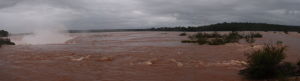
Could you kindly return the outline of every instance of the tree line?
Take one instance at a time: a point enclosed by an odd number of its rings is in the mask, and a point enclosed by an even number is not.
[[[259,23],[238,22],[234,22],[230,23],[224,22],[225,23],[220,23],[214,24],[203,26],[187,26],[169,27],[164,27],[152,28],[149,30],[156,31],[300,31],[300,26],[296,26],[282,25],[275,24]]]

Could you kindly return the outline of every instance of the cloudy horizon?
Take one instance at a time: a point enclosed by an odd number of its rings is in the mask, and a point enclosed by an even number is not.
[[[254,22],[278,24],[293,25],[300,25],[300,7],[297,6],[300,5],[300,0],[225,0],[154,0],[0,0],[0,28],[13,32],[27,32],[39,29],[59,29],[63,28],[72,29],[115,29],[138,28],[144,28],[164,26],[176,26],[199,25],[204,25],[222,22]]]

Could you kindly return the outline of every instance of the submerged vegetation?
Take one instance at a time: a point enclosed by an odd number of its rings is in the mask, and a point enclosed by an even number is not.
[[[11,42],[12,41],[8,38],[7,38],[9,34],[7,31],[1,30],[0,31],[0,46],[5,45],[15,45],[15,43]]]
[[[5,45],[15,45],[15,43],[11,42],[11,40],[7,38],[0,38],[0,46]]]
[[[179,36],[186,36],[187,35],[184,31],[184,33],[179,34]]]
[[[246,77],[248,79],[265,80],[268,79],[286,79],[289,77],[298,75],[300,71],[300,60],[297,65],[287,62],[283,62],[286,56],[285,52],[286,48],[286,46],[279,44],[274,45],[266,44],[262,49],[256,50],[249,53],[247,53],[247,64],[245,69],[241,70],[240,71],[240,75],[242,75]]]
[[[289,34],[289,32],[288,31],[284,31],[285,34]]]
[[[7,31],[1,30],[0,31],[0,37],[8,37],[9,33]]]
[[[262,38],[263,36],[259,33],[254,33],[252,32],[248,34],[244,35],[240,34],[237,32],[231,32],[228,34],[224,34],[222,35],[216,32],[210,34],[208,33],[200,33],[202,32],[198,33],[194,35],[189,36],[189,39],[191,40],[183,40],[182,43],[198,43],[200,45],[206,44],[213,45],[223,45],[227,43],[234,43],[238,42],[242,39],[244,38],[246,41],[246,42],[250,43],[254,43],[255,41],[254,37],[255,38]]]

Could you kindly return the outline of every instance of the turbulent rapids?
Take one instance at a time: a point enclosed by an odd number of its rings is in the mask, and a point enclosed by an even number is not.
[[[70,39],[59,44],[44,44],[30,45],[22,44],[22,39],[27,36],[21,35],[13,35],[10,39],[18,44],[14,46],[5,46],[0,49],[0,81],[150,81],[204,81],[237,81],[242,79],[238,74],[239,70],[243,69],[246,63],[245,60],[244,52],[253,49],[258,48],[263,44],[272,40],[278,40],[282,41],[289,46],[287,51],[288,55],[287,60],[293,62],[298,60],[300,49],[299,43],[300,39],[300,34],[296,33],[284,34],[283,33],[263,32],[264,38],[257,39],[257,42],[252,46],[245,43],[232,43],[220,46],[202,45],[181,43],[180,41],[187,39],[187,37],[177,36],[182,32],[104,32],[100,33],[73,33],[69,35]],[[56,39],[56,36],[48,40]]]

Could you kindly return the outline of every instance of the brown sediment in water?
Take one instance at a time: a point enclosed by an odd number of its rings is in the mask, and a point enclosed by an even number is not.
[[[236,43],[217,46],[190,44],[186,44],[179,42],[182,40],[187,39],[187,37],[177,36],[182,32],[108,32],[104,33],[78,33],[72,34],[73,39],[68,41],[67,44],[47,45],[27,45],[5,46],[0,49],[0,81],[240,81],[244,79],[238,75],[239,70],[244,68],[246,58],[243,53],[259,48],[263,44],[272,40],[275,42],[278,40],[282,41],[288,46],[287,57],[286,61],[295,62],[300,58],[300,36],[296,33],[290,33],[289,35],[269,32],[261,32],[264,36],[264,38],[257,39],[257,44],[256,42],[252,48],[249,44],[243,43]],[[11,38],[16,41],[20,37]]]

